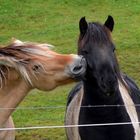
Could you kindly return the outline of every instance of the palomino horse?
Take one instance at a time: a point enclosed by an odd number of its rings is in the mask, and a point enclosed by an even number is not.
[[[86,65],[85,59],[81,56],[75,55],[64,55],[56,53],[49,49],[50,45],[46,44],[40,44],[27,42],[23,42],[16,40],[11,44],[5,47],[0,49],[0,109],[1,107],[0,116],[0,128],[10,128],[14,127],[14,125],[11,116],[10,116],[14,109],[9,109],[11,110],[6,109],[2,110],[2,108],[16,108],[26,95],[31,90],[35,88],[46,91],[51,90],[60,85],[63,85],[71,82],[75,80],[72,78],[78,78],[83,75],[85,71]],[[14,131],[0,131],[0,140],[14,140],[15,136]]]
[[[140,127],[138,122],[140,121],[140,108],[134,104],[140,104],[140,91],[134,81],[127,76],[120,72],[115,53],[115,46],[112,40],[111,35],[111,31],[113,30],[114,22],[113,18],[109,16],[104,25],[97,22],[87,23],[84,17],[80,20],[79,24],[80,28],[80,35],[78,43],[78,53],[84,56],[87,62],[87,68],[85,78],[83,81],[76,85],[74,89],[70,93],[68,99],[67,106],[66,119],[65,121],[66,125],[81,125],[84,127],[72,127],[66,129],[68,140],[140,140]],[[87,124],[98,124],[93,126]],[[89,125],[85,127],[83,125]]]

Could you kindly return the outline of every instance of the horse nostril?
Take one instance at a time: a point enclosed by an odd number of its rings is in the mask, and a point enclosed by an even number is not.
[[[86,61],[84,57],[82,56],[81,55],[78,61],[77,61],[72,70],[74,73],[79,73],[85,69],[86,69]]]
[[[75,61],[70,67],[70,71],[73,76],[75,77],[84,75],[86,70],[86,61],[84,57],[82,56],[78,56]]]
[[[76,75],[78,75],[82,72],[84,71],[83,65],[78,65],[76,66],[75,66],[71,68],[71,72]]]
[[[73,68],[73,72],[76,72],[81,70],[82,69],[82,65],[78,66],[77,66]]]

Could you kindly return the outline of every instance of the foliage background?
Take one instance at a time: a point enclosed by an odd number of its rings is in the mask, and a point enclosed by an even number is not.
[[[54,50],[60,53],[76,53],[77,41],[78,36],[79,32],[78,24],[79,20],[84,15],[88,21],[99,21],[103,24],[108,15],[113,15],[115,22],[115,27],[113,33],[113,38],[115,45],[116,43],[117,54],[121,69],[135,80],[138,85],[140,85],[140,28],[140,0],[72,0],[0,0],[0,44],[5,45],[9,43],[12,37],[18,38],[23,41],[44,42],[50,43],[56,46]],[[60,108],[58,109],[52,109],[30,110],[16,110],[13,115],[16,127],[36,126],[55,125],[64,125],[64,120],[65,108]],[[32,91],[24,100],[20,105],[21,107],[40,106],[65,106],[67,95],[69,91],[70,91],[74,84],[71,84],[66,86],[60,87],[50,92],[44,92],[36,90]],[[66,140],[64,129],[37,129],[35,130],[22,130],[16,132],[16,140]]]

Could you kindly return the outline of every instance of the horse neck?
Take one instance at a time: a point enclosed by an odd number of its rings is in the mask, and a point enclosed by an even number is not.
[[[6,81],[6,85],[1,88],[0,91],[0,106],[1,110],[0,115],[0,127],[4,126],[3,125],[7,120],[12,113],[18,105],[23,99],[26,96],[30,89],[26,83],[23,79],[18,77],[18,78],[11,81],[11,79]],[[6,109],[1,109],[4,108]],[[9,108],[11,109],[8,109]]]
[[[118,104],[122,104],[122,101],[120,97],[120,93],[119,88],[118,88],[113,96],[109,96],[105,95],[104,94],[101,90],[97,83],[95,81],[91,81],[87,80],[85,81],[84,82],[84,92],[83,103],[86,105],[111,105]]]

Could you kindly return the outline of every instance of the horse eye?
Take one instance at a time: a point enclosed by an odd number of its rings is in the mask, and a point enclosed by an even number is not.
[[[32,69],[35,71],[38,71],[40,69],[40,65],[34,65]]]
[[[84,54],[88,54],[88,51],[87,50],[83,50],[82,53]]]

